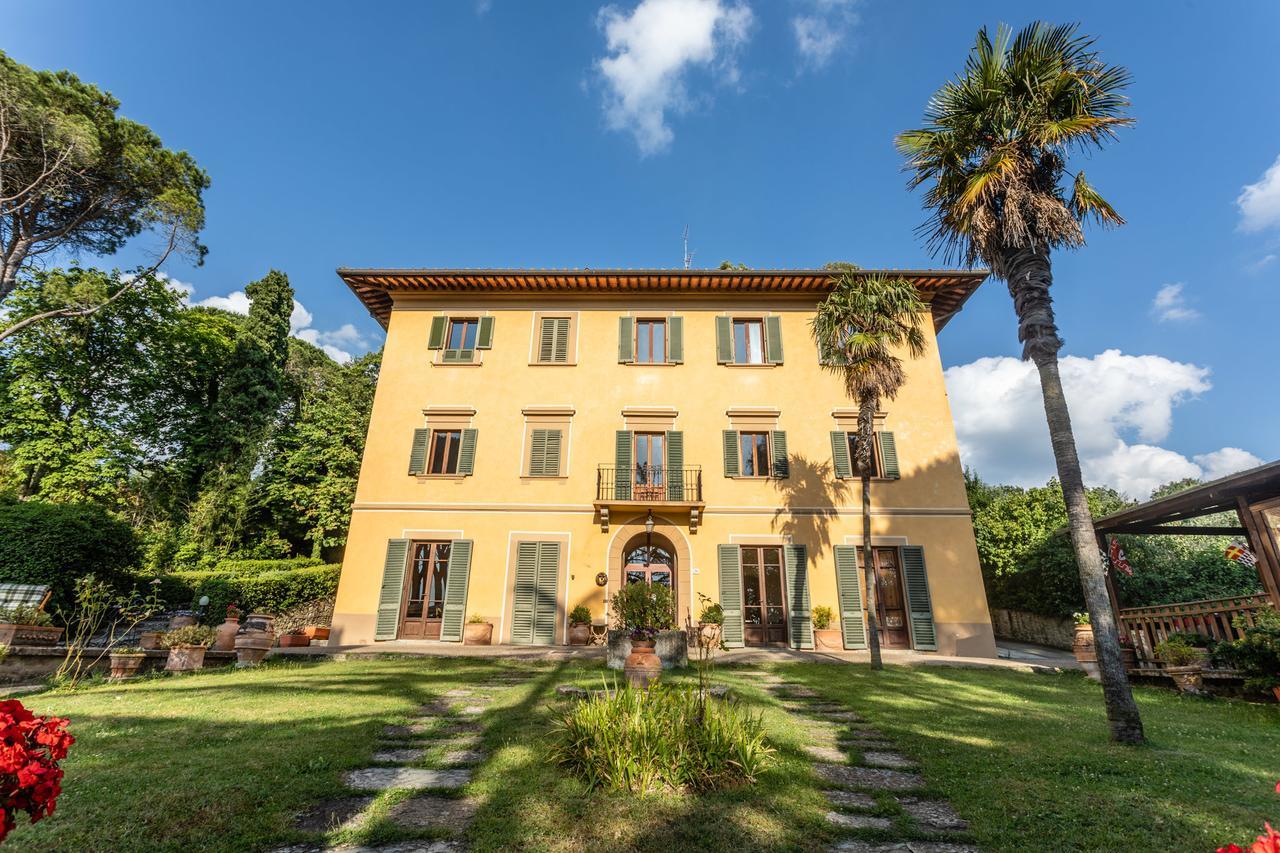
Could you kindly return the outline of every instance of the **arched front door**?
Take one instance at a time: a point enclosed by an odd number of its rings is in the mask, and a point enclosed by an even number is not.
[[[672,591],[673,601],[678,597],[676,579],[676,563],[675,550],[670,541],[660,534],[652,534],[642,533],[632,538],[623,551],[623,566],[622,579],[624,584],[643,583],[654,583],[666,586]]]

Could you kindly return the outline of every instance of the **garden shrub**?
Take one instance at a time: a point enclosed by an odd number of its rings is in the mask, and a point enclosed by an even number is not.
[[[129,571],[138,563],[140,552],[135,533],[129,525],[95,506],[26,501],[0,504],[0,582],[50,585],[53,594],[46,608],[49,612],[69,611],[74,604],[74,585],[78,578],[91,574],[126,592],[134,580]]]
[[[221,617],[228,605],[234,603],[244,612],[284,613],[319,599],[335,596],[341,568],[340,564],[333,564],[263,572],[258,574],[232,574],[212,572],[175,572],[161,577],[161,596],[172,608],[189,608],[206,594],[211,600],[205,611],[212,618]]]
[[[297,557],[286,559],[224,559],[215,563],[208,571],[219,574],[256,575],[277,571],[285,571],[324,565],[323,559],[311,557]]]
[[[646,690],[623,688],[577,702],[553,722],[549,760],[583,780],[589,787],[641,792],[666,789],[704,792],[753,783],[773,762],[774,750],[766,742],[762,720],[730,701],[702,700],[696,690],[658,685]]]

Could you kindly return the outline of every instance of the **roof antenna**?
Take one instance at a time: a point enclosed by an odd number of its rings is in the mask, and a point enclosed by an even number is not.
[[[694,253],[690,252],[688,247],[689,227],[687,224],[683,231],[683,265],[685,270],[690,270]]]

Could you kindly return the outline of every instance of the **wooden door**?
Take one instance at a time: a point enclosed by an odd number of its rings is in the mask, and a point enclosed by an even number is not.
[[[906,600],[903,587],[898,548],[872,548],[875,567],[877,607],[876,617],[879,640],[882,647],[892,649],[907,649],[911,648],[910,628],[908,624]],[[859,547],[858,552],[859,567],[865,569],[864,551]]]
[[[635,434],[634,477],[633,497],[637,500],[662,500],[665,488],[665,433],[652,433],[640,432]]]
[[[787,621],[782,549],[776,546],[749,546],[742,548],[741,555],[744,642],[748,645],[787,645]]]
[[[451,544],[447,542],[421,542],[413,544],[409,566],[406,575],[398,635],[399,639],[415,639],[436,640],[440,639]]]

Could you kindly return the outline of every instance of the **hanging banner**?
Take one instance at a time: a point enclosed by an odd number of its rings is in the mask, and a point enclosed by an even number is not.
[[[1113,536],[1110,540],[1109,551],[1109,561],[1112,566],[1130,576],[1134,575],[1132,568],[1117,538]]]
[[[1227,547],[1224,553],[1227,559],[1239,562],[1250,567],[1256,567],[1257,563],[1257,558],[1247,546],[1245,543],[1237,540]]]

